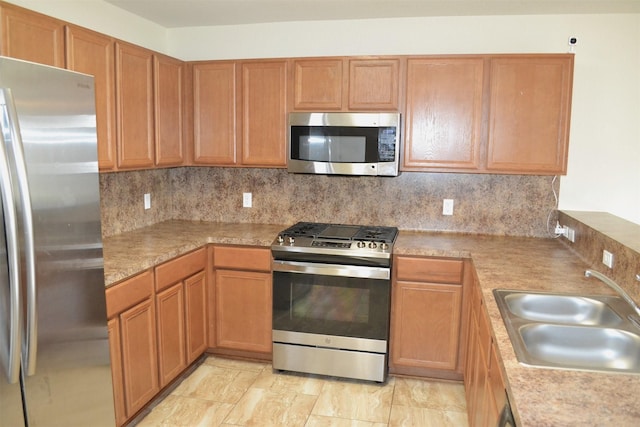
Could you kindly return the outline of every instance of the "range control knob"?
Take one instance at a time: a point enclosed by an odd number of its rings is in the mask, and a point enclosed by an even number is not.
[[[368,246],[370,249],[374,249],[377,248],[377,243],[375,242],[369,242]]]
[[[290,236],[289,238],[288,236],[288,240],[289,244],[293,245],[295,242],[295,241],[294,237]]]
[[[357,245],[358,248],[364,248],[366,245],[367,244],[363,241],[358,241],[356,245]]]
[[[389,244],[385,242],[382,242],[380,245],[380,246],[382,250],[386,250],[389,249]]]
[[[282,235],[278,235],[277,238],[277,242],[279,243],[283,243],[284,241],[284,239]]]

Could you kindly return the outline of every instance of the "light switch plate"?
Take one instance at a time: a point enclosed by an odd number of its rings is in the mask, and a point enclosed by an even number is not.
[[[150,193],[145,193],[144,196],[144,209],[147,210],[151,208],[151,197]]]

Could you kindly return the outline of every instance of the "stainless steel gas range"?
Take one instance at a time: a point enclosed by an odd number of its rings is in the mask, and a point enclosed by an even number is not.
[[[398,232],[397,228],[301,222],[279,233],[271,247],[273,259],[273,369],[302,372],[382,382],[387,378],[392,251]]]

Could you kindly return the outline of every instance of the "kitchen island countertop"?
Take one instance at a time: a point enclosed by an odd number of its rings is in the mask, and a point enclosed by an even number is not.
[[[584,278],[584,271],[589,266],[560,242],[552,239],[495,236],[432,232],[401,231],[394,247],[394,255],[408,255],[461,258],[471,259],[477,273],[493,333],[502,361],[508,385],[508,393],[517,420],[521,426],[625,426],[640,425],[640,405],[636,404],[640,392],[640,375],[632,375],[560,370],[526,367],[518,363],[492,291],[498,288],[591,294],[615,294],[599,280]],[[144,270],[209,243],[264,246],[269,247],[276,235],[289,225],[217,223],[172,220],[104,239],[105,279],[108,286]]]

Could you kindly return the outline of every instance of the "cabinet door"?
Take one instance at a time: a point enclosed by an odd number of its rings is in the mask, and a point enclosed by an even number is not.
[[[122,349],[122,359],[126,408],[128,417],[132,416],[148,402],[159,390],[157,357],[156,324],[154,304],[153,299],[148,299],[120,314]]]
[[[272,304],[271,273],[265,273],[225,270],[216,270],[215,274],[216,298],[216,308],[217,346],[231,349],[270,353],[272,346]]]
[[[184,160],[183,127],[183,82],[184,64],[180,61],[163,55],[155,54],[154,59],[155,140],[155,164],[159,166],[177,166],[183,164]]]
[[[166,385],[185,369],[187,365],[185,351],[185,335],[184,292],[183,283],[180,282],[156,295],[157,319],[159,376],[160,388]]]
[[[187,364],[190,364],[203,354],[207,347],[207,307],[206,276],[204,271],[188,278],[184,281],[185,293],[186,345]]]
[[[506,58],[492,58],[491,63],[491,76],[487,165],[488,170],[521,173],[562,174],[566,173],[573,67],[573,55],[543,56],[525,56]]]
[[[343,71],[344,59],[296,59],[293,63],[293,76],[294,82],[293,93],[294,97],[293,106],[293,110],[307,110],[326,111],[341,110],[343,103],[343,88],[346,75]]]
[[[1,44],[1,55],[52,66],[64,68],[64,23],[47,16],[36,13],[28,10],[3,3],[0,7],[2,31]]]
[[[153,52],[128,44],[116,42],[116,97],[118,137],[118,167],[132,169],[150,167],[154,166],[154,146],[155,142],[154,129],[153,74]]]
[[[115,94],[114,61],[114,41],[109,37],[78,27],[70,25],[66,28],[66,47],[67,68],[76,71],[94,76],[95,85],[98,152],[98,161],[100,170],[113,170],[116,165]]]
[[[427,368],[455,370],[457,365],[462,291],[462,285],[431,284],[414,282],[406,282],[398,281],[393,288],[393,306],[391,348],[391,364]]]
[[[399,106],[399,77],[400,59],[354,59],[349,61],[349,110],[376,110],[397,111]]]
[[[108,320],[108,327],[109,343],[112,377],[114,400],[115,417],[117,426],[122,426],[127,419],[125,405],[122,360],[120,326],[118,317]]]
[[[249,166],[286,167],[286,103],[287,61],[254,61],[241,63],[241,114],[240,123],[242,143],[242,164]]]
[[[193,161],[196,164],[233,165],[237,162],[236,150],[236,62],[221,62],[196,63],[193,67],[194,107],[193,117],[194,123]]]
[[[475,169],[479,168],[482,116],[483,78],[484,59],[480,58],[419,58],[407,60],[405,144],[403,170],[468,169]]]

